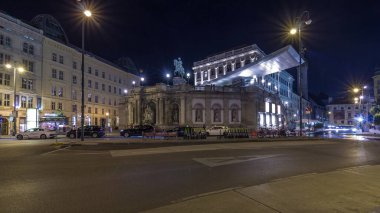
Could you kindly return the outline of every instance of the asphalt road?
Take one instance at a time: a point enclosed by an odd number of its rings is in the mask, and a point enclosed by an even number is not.
[[[364,165],[375,165],[380,163],[380,142],[375,140],[359,141],[326,141],[238,143],[199,145],[151,148],[151,144],[140,145],[128,144],[112,144],[71,146],[53,145],[52,141],[46,140],[9,141],[0,140],[0,212],[137,212],[152,209],[185,199],[200,194],[226,189],[257,185],[276,179],[311,173],[326,172],[348,167]]]

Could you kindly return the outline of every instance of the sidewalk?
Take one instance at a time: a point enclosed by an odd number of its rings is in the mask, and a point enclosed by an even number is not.
[[[146,212],[161,213],[180,212],[184,213],[191,212],[250,212],[254,213],[275,212],[374,212],[380,212],[380,184],[379,180],[380,172],[380,165],[370,166],[371,165],[344,169],[323,173],[314,173],[275,180],[264,184],[242,188],[232,189],[199,195],[184,199],[163,207],[146,211]]]

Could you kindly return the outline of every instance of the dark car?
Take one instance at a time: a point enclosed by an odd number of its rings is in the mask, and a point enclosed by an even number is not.
[[[103,128],[99,126],[90,125],[92,126],[84,126],[84,136],[87,137],[94,137],[92,138],[103,137],[105,134],[105,132]],[[79,138],[81,135],[81,128],[77,128],[79,129],[73,129],[68,132],[67,132],[66,136],[70,138]]]
[[[178,137],[182,137],[184,136],[185,128],[186,127],[175,127],[175,128],[165,131],[169,133],[175,132],[176,133]]]
[[[150,125],[137,125],[132,128],[124,129],[120,131],[120,135],[124,137],[137,136],[142,136],[144,132],[145,133],[148,132],[152,132],[154,131],[154,127]]]

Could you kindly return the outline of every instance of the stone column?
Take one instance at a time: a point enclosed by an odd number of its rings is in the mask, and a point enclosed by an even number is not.
[[[204,74],[204,72],[202,71],[200,72],[201,76],[201,84],[203,84],[204,78],[203,80]]]
[[[227,65],[223,65],[223,75],[226,75],[227,69]]]
[[[212,80],[211,79],[211,69],[209,69],[207,70],[208,76],[208,81]]]
[[[159,124],[162,125],[164,124],[164,101],[163,99],[165,98],[160,98],[159,101]]]
[[[159,104],[160,98],[158,98],[156,102],[157,103],[156,106],[156,110],[155,114],[156,116],[155,121],[156,119],[156,126],[158,124],[159,126],[160,123],[159,118],[160,114],[159,111],[160,107]]]
[[[186,96],[182,96],[184,97],[181,97],[180,102],[180,114],[179,123],[180,125],[184,125],[186,122],[186,115],[185,117],[186,109]]]

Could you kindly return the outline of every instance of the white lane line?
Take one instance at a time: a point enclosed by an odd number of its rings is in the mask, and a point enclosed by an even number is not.
[[[69,148],[69,146],[66,147],[58,149],[48,152],[42,154],[40,155],[45,155],[55,153],[55,152],[65,150]]]

